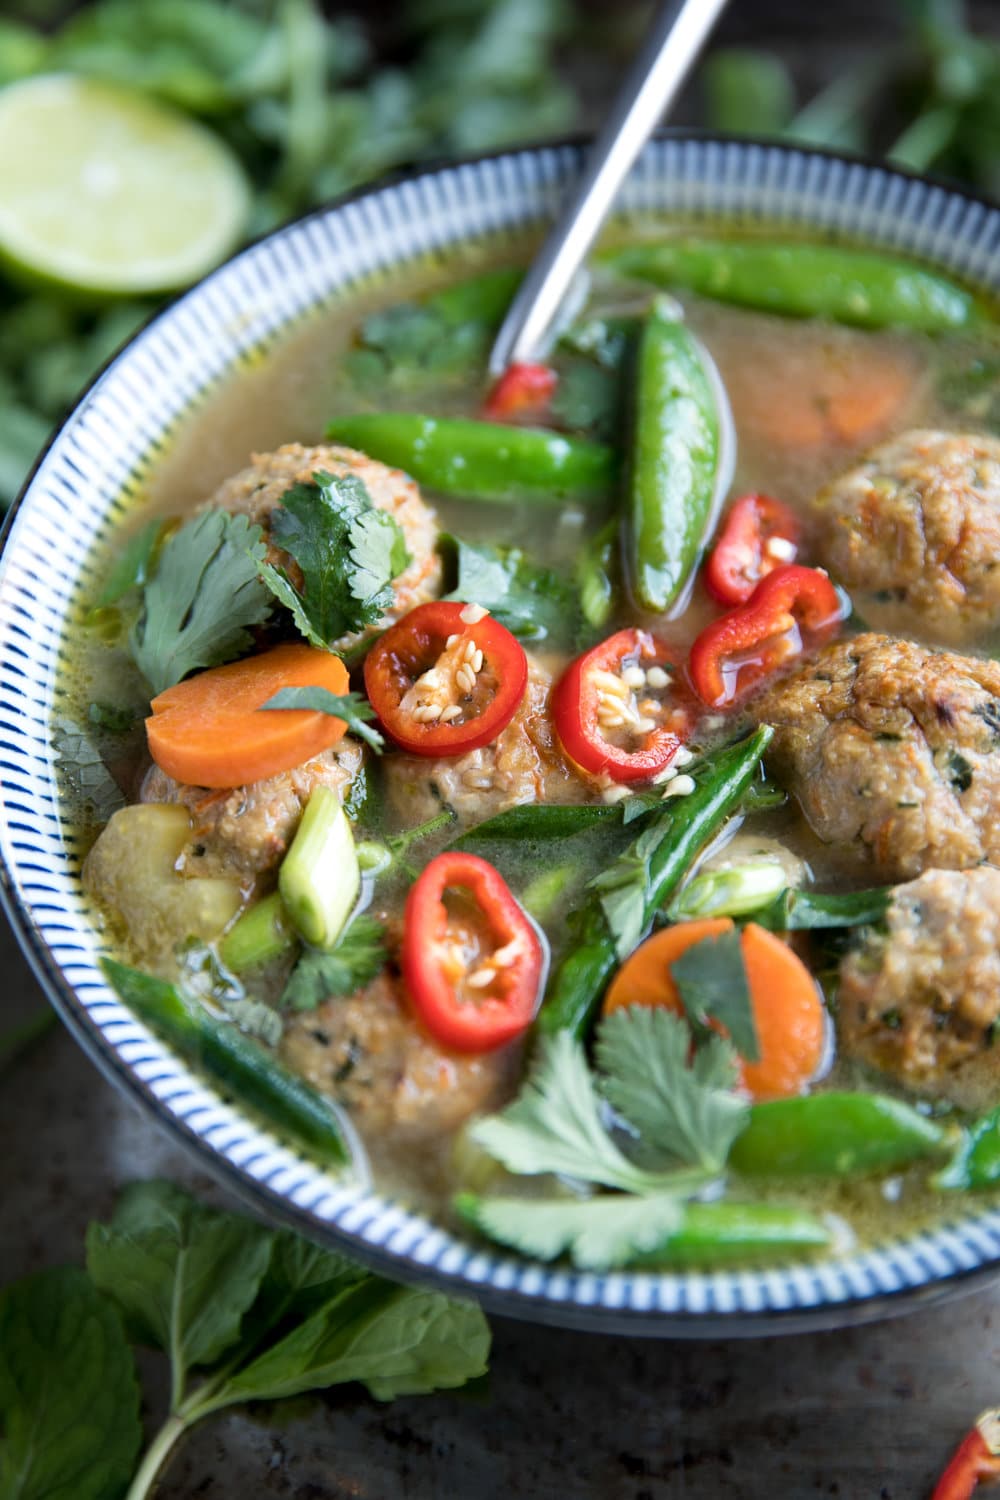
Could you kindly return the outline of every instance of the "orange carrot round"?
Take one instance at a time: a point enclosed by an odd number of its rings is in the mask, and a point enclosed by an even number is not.
[[[152,716],[145,721],[151,757],[162,770],[179,782],[212,788],[227,788],[253,783],[296,767],[339,741],[347,730],[344,721],[316,710],[262,710],[262,706],[284,687],[320,686],[337,695],[346,692],[349,673],[336,655],[301,644],[288,644],[225,666],[203,671],[160,693],[151,703]]]
[[[760,1052],[759,1061],[741,1063],[743,1083],[755,1100],[795,1095],[804,1088],[820,1066],[825,1044],[826,1024],[824,1008],[812,975],[790,947],[770,932],[750,922],[741,932],[741,951],[748,982]],[[654,934],[626,960],[611,983],[604,1001],[604,1015],[630,1005],[661,1005],[683,1014],[681,999],[669,966],[694,944],[733,929],[730,918],[710,918],[675,924]]]

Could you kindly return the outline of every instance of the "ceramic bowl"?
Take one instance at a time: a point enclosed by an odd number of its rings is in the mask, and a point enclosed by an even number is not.
[[[359,283],[465,240],[491,245],[546,224],[580,169],[582,147],[571,144],[516,151],[423,172],[312,213],[243,251],[153,320],[109,364],[55,435],[8,520],[0,563],[0,788],[3,902],[35,972],[66,1024],[103,1072],[194,1151],[201,1163],[271,1218],[344,1250],[389,1275],[475,1296],[488,1308],[512,1316],[597,1330],[670,1337],[768,1333],[864,1321],[925,1303],[995,1274],[1000,1264],[1000,1211],[962,1198],[939,1228],[809,1263],[746,1271],[584,1274],[522,1260],[454,1235],[397,1202],[341,1180],[286,1146],[174,1056],[110,993],[97,966],[101,947],[82,901],[75,836],[60,808],[52,750],[65,622],[92,575],[92,553],[121,515],[126,498],[190,404],[312,309],[349,296]],[[675,216],[686,224],[788,226],[917,256],[979,287],[1000,291],[1000,210],[953,189],[855,160],[776,146],[666,134],[647,146],[621,197],[619,213]]]

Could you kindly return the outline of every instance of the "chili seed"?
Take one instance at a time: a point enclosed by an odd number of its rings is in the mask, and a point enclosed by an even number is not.
[[[423,704],[417,706],[413,712],[413,716],[416,722],[423,723],[438,720],[442,714],[442,706],[438,704]]]
[[[457,644],[460,639],[460,635],[456,633],[448,636],[446,642],[446,648],[451,649]]]
[[[492,966],[486,965],[466,976],[466,986],[473,988],[485,988],[496,976],[496,971]]]
[[[440,717],[440,722],[445,723],[450,722],[459,716],[462,711],[461,707],[457,704],[452,704],[442,710]]]
[[[602,792],[602,800],[605,804],[614,805],[622,802],[632,795],[632,791],[627,786],[621,785],[615,785]]]
[[[634,689],[646,686],[647,676],[645,671],[637,665],[629,665],[621,673],[622,681],[630,688]]]
[[[696,783],[690,775],[682,774],[677,776],[667,784],[663,793],[664,797],[690,795],[695,789]]]
[[[660,690],[668,686],[670,679],[666,671],[658,665],[654,665],[647,670],[646,675],[646,681],[650,687],[655,689]]]
[[[457,670],[455,675],[457,684],[467,693],[472,691],[475,685],[476,680],[475,675],[468,666],[464,665]]]
[[[496,967],[505,968],[511,965],[517,956],[521,946],[516,938],[493,953],[491,961]]]
[[[466,624],[473,625],[478,623],[488,615],[489,611],[480,604],[476,603],[469,603],[461,610],[459,618]]]

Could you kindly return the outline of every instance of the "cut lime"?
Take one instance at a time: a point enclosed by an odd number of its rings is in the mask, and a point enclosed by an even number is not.
[[[215,135],[172,109],[122,87],[68,75],[37,76],[0,90],[0,257],[9,267],[33,280],[88,294],[109,295],[162,291],[182,287],[206,272],[234,247],[245,224],[249,205],[248,187],[238,160]]]

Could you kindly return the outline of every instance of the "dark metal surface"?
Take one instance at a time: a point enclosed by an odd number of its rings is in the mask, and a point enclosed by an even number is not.
[[[405,1400],[384,1408],[352,1390],[239,1412],[207,1424],[188,1439],[163,1478],[158,1500],[282,1496],[292,1500],[493,1500],[726,1500],[788,1500],[825,1495],[854,1500],[921,1500],[960,1435],[980,1409],[1000,1400],[1000,1286],[926,1312],[863,1329],[749,1342],[682,1344],[576,1334],[497,1320],[489,1390]],[[0,1283],[42,1265],[79,1261],[86,1222],[109,1213],[118,1186],[133,1177],[165,1175],[223,1203],[219,1191],[156,1125],[104,1080],[63,1032],[53,1032],[0,1078]],[[0,932],[0,1030],[44,1003],[5,925]],[[150,1422],[162,1418],[162,1386],[152,1361]]]

